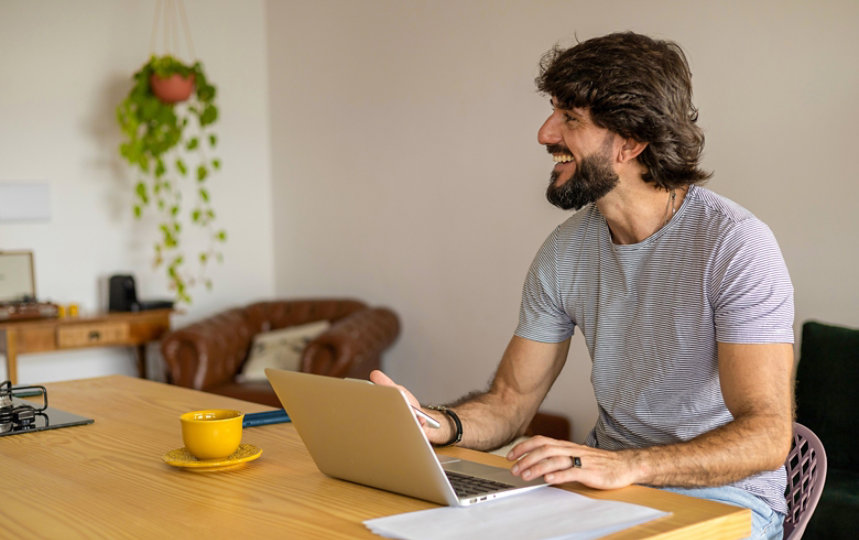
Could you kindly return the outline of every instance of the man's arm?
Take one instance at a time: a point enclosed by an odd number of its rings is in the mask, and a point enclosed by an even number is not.
[[[560,343],[543,343],[514,336],[507,347],[488,391],[471,395],[451,407],[460,418],[463,425],[463,436],[460,446],[484,450],[499,447],[524,432],[564,365],[570,345],[570,339]],[[424,428],[431,443],[442,444],[450,440],[454,432],[452,423],[446,415],[437,411],[426,411],[441,423],[441,429]],[[395,385],[393,381],[379,371],[374,371],[370,377],[373,383]],[[418,400],[404,388],[400,386],[413,406],[419,406]]]
[[[482,450],[497,448],[523,433],[565,364],[570,343],[569,339],[559,343],[542,343],[514,336],[507,347],[488,391],[471,397],[453,407],[463,422],[463,433],[462,446]]]
[[[777,469],[783,463],[790,449],[793,417],[793,354],[791,344],[718,344],[719,370],[723,398],[734,420],[723,426],[686,442],[649,448],[614,451],[601,450],[566,442],[537,437],[514,447],[508,457],[512,460],[521,459],[514,467],[514,473],[530,479],[543,474],[550,483],[577,481],[596,488],[609,489],[638,483],[661,486],[683,486],[688,487],[723,485],[765,470]],[[582,468],[572,468],[572,457],[580,457]]]

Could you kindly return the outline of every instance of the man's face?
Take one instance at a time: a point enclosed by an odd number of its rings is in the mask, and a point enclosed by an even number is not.
[[[552,98],[553,112],[540,129],[538,133],[538,142],[546,146],[549,153],[553,155],[556,164],[552,172],[546,195],[550,203],[563,209],[579,209],[585,205],[598,200],[609,192],[617,185],[619,178],[613,168],[614,136],[609,130],[593,125],[588,110],[579,108],[567,109],[558,108],[557,100]]]

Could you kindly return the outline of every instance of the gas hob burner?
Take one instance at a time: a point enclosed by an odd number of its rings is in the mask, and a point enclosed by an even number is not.
[[[10,381],[0,382],[0,437],[22,434],[93,423],[93,419],[80,416],[56,409],[48,407],[47,392],[45,386],[12,386]],[[42,400],[41,407],[37,403],[20,398],[41,396]]]
[[[48,410],[47,391],[43,385],[13,387],[10,381],[0,382],[0,435],[15,432],[31,430],[37,426],[37,416],[45,416],[44,411]],[[13,394],[26,395],[31,395],[34,393],[42,396],[42,406],[38,407],[28,402],[16,399]]]

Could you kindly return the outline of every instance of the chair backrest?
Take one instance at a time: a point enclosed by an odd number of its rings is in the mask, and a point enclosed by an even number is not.
[[[851,328],[812,321],[803,323],[800,359],[796,374],[796,421],[809,428],[826,444],[827,461],[831,468],[859,473],[859,454],[855,450],[855,434],[859,432],[859,394],[856,390],[859,385],[859,328]]]
[[[793,426],[794,430],[794,445],[788,456],[785,465],[787,476],[787,487],[785,495],[788,507],[788,513],[784,521],[784,539],[796,540],[801,537],[816,507],[822,493],[826,477],[827,467],[827,460],[824,448],[820,440],[809,428],[795,422]]]

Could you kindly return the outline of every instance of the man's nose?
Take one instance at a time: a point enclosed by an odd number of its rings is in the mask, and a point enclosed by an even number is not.
[[[558,128],[558,115],[557,111],[553,111],[553,113],[547,118],[538,131],[538,143],[542,145],[557,144],[561,142],[560,131]]]

